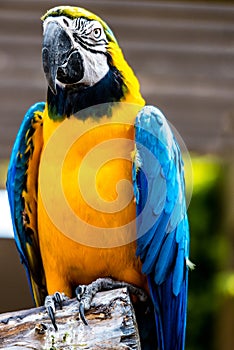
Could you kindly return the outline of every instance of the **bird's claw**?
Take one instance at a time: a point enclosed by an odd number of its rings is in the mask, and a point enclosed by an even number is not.
[[[88,325],[88,323],[85,317],[85,310],[87,310],[90,308],[91,302],[91,301],[93,297],[92,293],[90,293],[86,290],[91,289],[90,286],[91,285],[80,285],[76,288],[75,292],[77,299],[79,303],[79,311],[80,317],[82,321],[85,325]]]
[[[84,324],[87,325],[88,325],[88,323],[85,317],[85,307],[84,298],[87,287],[86,285],[80,285],[76,288],[75,292],[77,299],[79,303],[79,311],[80,317]],[[88,308],[91,306],[89,305],[90,306],[86,308]]]
[[[55,303],[59,305],[60,309],[62,309],[62,306],[63,302],[66,298],[64,293],[56,292],[55,291],[53,298],[54,296]]]
[[[140,301],[147,301],[147,294],[143,290],[128,283],[119,281],[112,280],[111,278],[100,278],[88,285],[80,285],[76,288],[75,292],[77,299],[79,303],[79,311],[80,317],[84,324],[89,325],[85,317],[85,311],[89,310],[91,306],[92,300],[96,293],[100,291],[109,290],[120,288],[127,287],[130,293],[135,295]]]
[[[54,327],[55,331],[59,330],[58,329],[56,322],[55,315],[56,306],[59,305],[60,309],[62,309],[63,300],[64,302],[66,299],[66,297],[64,293],[56,292],[52,295],[50,295],[46,296],[44,305],[46,309],[50,319]]]
[[[85,325],[88,325],[85,315],[85,311],[89,310],[91,306],[92,301],[97,292],[107,290],[111,290],[113,289],[127,287],[130,293],[136,296],[141,301],[146,301],[147,295],[143,290],[128,283],[119,281],[112,280],[111,278],[100,278],[88,285],[80,285],[76,288],[75,292],[77,299],[79,303],[79,314],[82,321]],[[56,292],[54,294],[46,297],[45,302],[45,307],[56,332],[58,329],[55,317],[55,312],[57,304],[62,310],[62,304],[67,298],[64,293]]]
[[[76,288],[75,292],[77,299],[79,302],[81,301],[82,297],[84,294],[86,289],[86,285],[80,285]]]
[[[85,316],[85,308],[83,302],[80,302],[79,308],[79,312],[81,320],[82,320],[85,325],[88,325],[88,323]]]

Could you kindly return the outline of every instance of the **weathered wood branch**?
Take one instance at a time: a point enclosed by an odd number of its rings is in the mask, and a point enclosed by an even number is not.
[[[62,310],[56,310],[56,319],[59,331],[55,332],[46,312],[44,307],[36,308],[14,312],[5,313],[0,315],[0,349],[34,349],[47,350],[64,349],[68,350],[73,349],[140,349],[139,335],[134,312],[129,295],[125,287],[120,289],[97,293],[93,300],[92,308],[85,314],[88,321],[88,326],[85,326],[80,319],[78,311],[78,303],[76,299],[72,299],[65,302]]]

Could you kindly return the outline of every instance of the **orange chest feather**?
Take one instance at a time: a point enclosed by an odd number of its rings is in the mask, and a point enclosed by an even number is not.
[[[65,272],[68,279],[76,283],[85,283],[102,276],[111,276],[118,279],[122,279],[135,284],[142,285],[139,260],[135,256],[136,247],[135,240],[135,216],[136,211],[132,187],[132,166],[131,153],[134,148],[134,128],[132,123],[118,123],[108,120],[100,124],[91,122],[84,127],[84,122],[78,121],[75,127],[70,127],[73,131],[77,127],[79,131],[77,137],[70,136],[70,142],[67,141],[68,135],[60,130],[61,135],[57,137],[58,144],[54,146],[53,152],[58,152],[57,158],[54,153],[54,158],[59,159],[54,165],[45,163],[44,159],[51,142],[55,143],[56,139],[49,139],[42,156],[42,161],[49,166],[40,167],[40,178],[39,185],[44,184],[39,194],[38,211],[39,236],[41,249],[46,275],[50,275],[59,262],[60,274]],[[59,195],[57,190],[52,188],[53,184],[49,170],[55,167],[61,168],[54,176],[54,180],[60,184]],[[52,193],[49,202],[49,211],[44,197],[47,192]],[[66,136],[66,150],[62,149],[62,156],[59,152],[63,145],[62,135]],[[46,168],[51,181],[45,187],[46,179]],[[45,176],[45,182],[40,179]]]
[[[54,203],[58,203],[60,210],[63,203],[68,204],[71,210],[82,220],[91,225],[99,227],[118,227],[126,224],[135,218],[135,205],[133,196],[132,179],[132,164],[131,153],[134,149],[134,129],[133,122],[118,122],[114,118],[107,118],[103,117],[99,122],[91,118],[85,121],[79,120],[75,118],[71,118],[60,125],[51,133],[52,137],[46,136],[45,148],[42,157],[40,171],[40,185],[43,195],[43,189],[46,196],[50,196],[51,210]],[[51,126],[52,121],[45,122],[44,127],[46,133]],[[63,220],[69,221],[69,218],[64,217],[65,213],[69,216],[68,210],[63,210]]]

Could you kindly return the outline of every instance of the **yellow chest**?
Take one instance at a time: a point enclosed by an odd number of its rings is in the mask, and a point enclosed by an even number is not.
[[[60,274],[65,272],[68,279],[74,283],[86,282],[98,277],[107,275],[139,284],[140,263],[135,256],[135,219],[136,211],[132,186],[132,166],[131,153],[134,149],[134,119],[136,114],[135,110],[126,121],[118,112],[111,117],[104,117],[98,121],[91,118],[84,121],[74,118],[70,118],[60,125],[48,120],[44,121],[45,145],[42,155],[40,168],[39,181],[38,223],[41,252],[47,277],[52,281],[59,280],[54,271],[60,263]],[[54,287],[55,282],[51,282]]]
[[[104,117],[98,120],[91,118],[83,121],[73,117],[59,124],[48,120],[44,121],[45,139],[45,144],[41,159],[39,182],[40,191],[48,212],[53,215],[59,215],[58,220],[68,224],[70,222],[74,225],[75,215],[82,221],[92,226],[109,228],[122,226],[133,220],[135,216],[135,208],[132,184],[132,163],[131,154],[134,149],[134,133],[133,118],[123,121],[118,114],[111,117]],[[56,210],[59,214],[55,214],[54,203],[60,204]],[[48,130],[52,131],[49,137]]]

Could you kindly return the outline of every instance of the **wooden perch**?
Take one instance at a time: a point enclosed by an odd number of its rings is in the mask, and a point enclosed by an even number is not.
[[[126,288],[97,293],[93,300],[92,309],[85,314],[88,321],[88,326],[85,326],[80,319],[78,313],[78,303],[76,299],[72,299],[65,302],[62,310],[56,310],[56,319],[59,331],[55,332],[46,312],[44,307],[36,308],[14,312],[5,313],[0,315],[0,349],[28,349],[47,350],[66,349],[66,350],[79,349],[140,349],[139,335],[134,312],[129,295]]]

